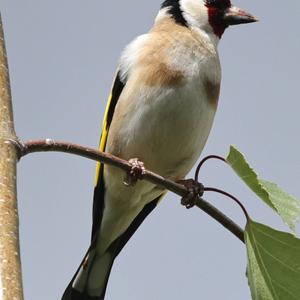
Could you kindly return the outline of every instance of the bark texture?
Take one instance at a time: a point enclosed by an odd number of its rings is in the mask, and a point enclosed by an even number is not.
[[[1,16],[0,17],[0,300],[23,300],[20,256],[19,245],[19,227],[16,192],[16,175],[17,153],[16,148],[12,142],[17,140],[14,128],[12,106],[8,67],[5,46],[3,30]]]

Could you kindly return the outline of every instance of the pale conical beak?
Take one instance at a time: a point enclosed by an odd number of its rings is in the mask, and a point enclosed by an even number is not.
[[[250,14],[238,8],[239,7],[232,6],[225,11],[224,18],[225,23],[230,26],[231,25],[235,25],[248,23],[257,22],[258,20],[257,18]]]

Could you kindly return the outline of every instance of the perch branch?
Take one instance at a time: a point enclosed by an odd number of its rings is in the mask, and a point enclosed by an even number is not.
[[[49,139],[44,140],[29,141],[23,144],[19,144],[20,151],[19,156],[22,157],[35,152],[62,152],[77,155],[97,161],[101,161],[102,163],[117,167],[128,173],[131,169],[131,164],[127,161],[114,156],[108,153],[102,152],[91,148],[85,147],[70,143],[56,141]],[[205,212],[217,221],[244,243],[244,232],[239,226],[215,207],[203,199],[198,199],[196,202],[196,206]],[[183,185],[174,182],[145,169],[142,179],[163,187],[168,190],[182,197],[186,195],[188,191]]]

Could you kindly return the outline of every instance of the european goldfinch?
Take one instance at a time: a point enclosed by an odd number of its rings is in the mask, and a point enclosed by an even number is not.
[[[137,158],[144,163],[146,168],[174,181],[183,180],[199,157],[209,135],[218,103],[221,78],[221,70],[217,48],[219,41],[227,26],[258,21],[255,17],[231,5],[230,0],[166,0],[162,4],[152,29],[148,33],[138,37],[126,47],[121,57],[118,69],[106,110],[99,149],[127,160]],[[116,168],[98,164],[97,169],[93,209],[93,222],[91,244],[82,262],[61,299],[66,300],[97,300],[104,299],[108,279],[114,260],[145,218],[155,207],[164,194],[165,190],[146,181],[139,181],[133,186],[124,186],[124,172]]]

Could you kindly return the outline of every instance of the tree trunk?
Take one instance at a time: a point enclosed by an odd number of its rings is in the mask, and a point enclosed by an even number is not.
[[[16,177],[17,149],[11,141],[17,141],[14,128],[8,68],[3,31],[1,16],[0,17],[0,300],[23,300],[21,269],[19,243],[19,227],[16,192]]]

